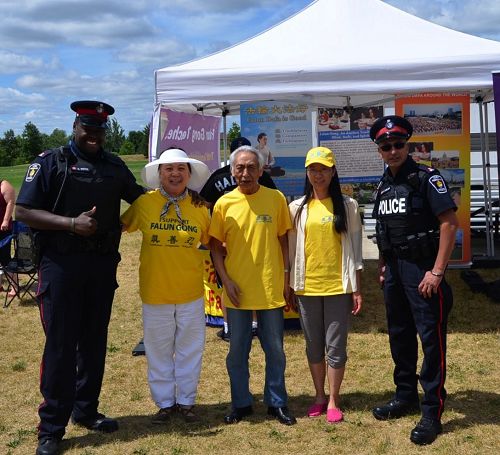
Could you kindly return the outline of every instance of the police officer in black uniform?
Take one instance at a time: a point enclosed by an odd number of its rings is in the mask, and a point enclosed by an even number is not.
[[[58,453],[66,425],[71,417],[73,422],[95,431],[112,432],[118,429],[117,421],[98,413],[98,401],[103,378],[107,340],[107,332],[114,292],[117,287],[116,272],[120,257],[118,250],[120,235],[119,219],[121,199],[131,203],[144,192],[121,159],[103,150],[108,115],[114,114],[114,108],[106,103],[91,101],[78,101],[70,105],[77,115],[73,125],[73,137],[68,146],[42,152],[29,167],[17,200],[16,217],[34,229],[40,253],[38,301],[42,323],[46,338],[41,367],[41,390],[44,400],[39,409],[40,422],[39,426],[37,455],[52,455]]]
[[[394,379],[396,390],[394,398],[387,403],[372,409],[376,419],[383,420],[401,417],[421,409],[422,419],[411,432],[410,441],[420,445],[432,443],[442,431],[441,419],[446,392],[444,386],[446,371],[446,336],[448,315],[452,305],[452,292],[444,277],[445,272],[454,244],[458,223],[455,213],[456,207],[449,193],[447,185],[437,170],[415,163],[409,154],[408,140],[412,134],[412,125],[404,118],[397,116],[386,116],[376,121],[370,131],[370,137],[378,146],[378,151],[387,167],[379,184],[373,216],[377,219],[376,228],[377,242],[380,254],[379,269],[379,279],[384,291],[391,353],[395,364]],[[420,375],[416,373],[418,343],[417,333],[421,341],[424,357]],[[418,379],[423,389],[424,395],[420,406],[417,388]]]

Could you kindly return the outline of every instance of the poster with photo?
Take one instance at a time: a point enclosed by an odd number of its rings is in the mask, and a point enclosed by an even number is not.
[[[460,224],[456,237],[455,245],[451,258],[451,262],[460,265],[470,265],[471,261],[470,228],[470,99],[468,93],[425,93],[410,96],[398,97],[395,104],[397,115],[404,116],[413,126],[413,135],[410,142],[410,152],[414,160],[420,164],[438,169],[447,183],[450,193],[458,208],[457,215]]]
[[[270,174],[279,190],[289,197],[298,196],[303,194],[305,175],[304,161],[307,152],[312,146],[312,121],[310,108],[307,104],[266,101],[251,103],[242,103],[240,107],[241,135],[249,139],[252,145],[258,149],[265,156],[266,162],[265,171]]]

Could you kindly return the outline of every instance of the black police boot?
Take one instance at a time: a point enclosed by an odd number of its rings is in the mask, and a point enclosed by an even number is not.
[[[90,430],[97,431],[105,433],[111,433],[118,430],[118,423],[115,419],[109,418],[104,415],[100,413],[97,413],[96,416],[79,420],[72,419],[73,423],[77,425],[82,426]]]
[[[402,417],[406,415],[415,413],[420,411],[420,407],[418,402],[407,402],[396,399],[394,399],[383,405],[376,407],[372,410],[373,415],[377,420],[381,420],[396,419]]]
[[[285,425],[293,425],[297,423],[296,418],[291,414],[289,410],[286,406],[282,407],[273,407],[269,406],[268,409],[268,415],[275,417],[279,422]]]
[[[39,440],[36,452],[36,455],[57,455],[59,452],[59,448],[61,440],[57,438],[53,438],[47,437],[49,438],[44,438]]]
[[[442,433],[442,425],[440,421],[436,420],[427,417],[423,417],[420,421],[416,426],[411,432],[410,436],[410,440],[414,443],[420,445],[425,445],[430,444],[436,440],[438,434]]]
[[[234,424],[240,422],[243,418],[252,414],[253,414],[253,410],[252,406],[245,406],[247,407],[233,408],[232,410],[229,414],[224,417],[224,422],[227,424]]]

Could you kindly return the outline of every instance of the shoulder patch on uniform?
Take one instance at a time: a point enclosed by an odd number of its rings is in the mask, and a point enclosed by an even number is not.
[[[26,182],[31,182],[39,171],[41,167],[42,166],[38,163],[32,163],[28,168],[25,179]]]
[[[429,178],[429,182],[435,190],[439,193],[445,193],[447,192],[447,188],[445,183],[444,180],[441,175],[433,175]]]

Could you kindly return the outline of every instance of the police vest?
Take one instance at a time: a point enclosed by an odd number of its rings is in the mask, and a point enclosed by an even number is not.
[[[417,170],[409,174],[400,182],[395,182],[386,174],[379,183],[376,200],[372,216],[377,219],[378,230],[382,232],[392,245],[398,245],[406,242],[409,235],[439,229],[439,222],[432,212],[424,194],[421,190],[422,183],[431,175],[437,172],[424,166],[419,165]]]

